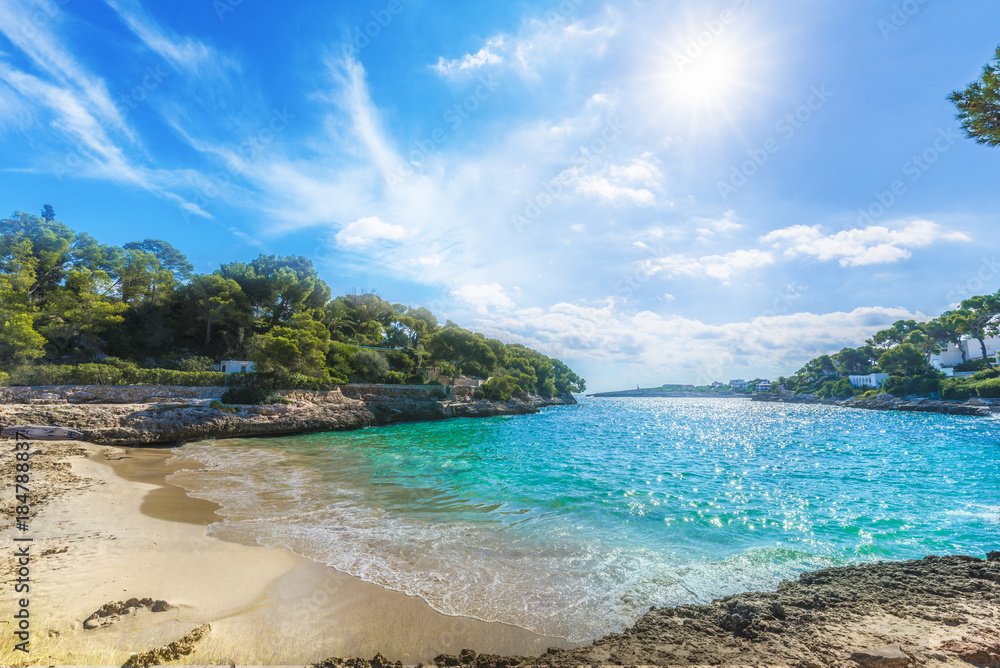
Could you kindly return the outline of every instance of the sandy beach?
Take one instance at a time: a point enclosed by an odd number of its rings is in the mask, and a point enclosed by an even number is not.
[[[441,653],[457,654],[465,647],[496,654],[539,655],[551,647],[569,647],[561,640],[539,636],[515,627],[437,613],[422,600],[376,586],[284,550],[227,543],[206,535],[205,526],[218,518],[214,504],[190,497],[163,479],[178,468],[171,450],[108,447],[76,442],[33,442],[32,493],[39,498],[26,533],[12,526],[13,477],[6,481],[3,538],[10,546],[14,536],[31,537],[30,655],[16,650],[13,635],[4,631],[0,645],[0,664],[123,664],[130,655],[174,642],[204,623],[212,629],[180,663],[213,664],[305,664],[333,656],[373,657],[379,651],[390,660],[411,664],[428,662]],[[148,605],[130,608],[126,614],[99,619],[107,625],[86,629],[84,622],[106,604],[136,598],[167,602],[169,609],[153,613]],[[13,592],[16,564],[12,557],[3,561],[3,626],[8,628],[18,602]],[[3,471],[12,471],[13,441],[3,447]]]
[[[374,666],[430,664],[442,654],[439,665],[513,666],[672,665],[896,666],[904,668],[923,666],[1000,666],[1000,553],[991,552],[988,559],[958,556],[841,567],[805,573],[767,593],[749,592],[698,605],[651,609],[628,630],[575,649],[562,640],[537,635],[516,627],[439,614],[421,599],[379,587],[281,549],[235,544],[207,536],[205,526],[219,519],[215,503],[192,498],[165,477],[191,463],[168,449],[120,448],[77,442],[33,442],[30,447],[32,507],[26,532],[15,526],[16,503],[13,497],[14,443],[6,440],[0,455],[8,489],[0,507],[0,532],[9,546],[28,545],[30,655],[17,650],[16,614],[23,605],[14,590],[21,567],[11,549],[1,562],[4,594],[0,602],[0,665],[123,665],[134,655],[197,637],[161,662],[174,664],[367,666],[378,653],[390,662]],[[364,662],[325,661],[334,657],[364,657]]]

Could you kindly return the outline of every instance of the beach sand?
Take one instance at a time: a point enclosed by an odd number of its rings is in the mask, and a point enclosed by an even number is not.
[[[209,623],[212,631],[179,663],[216,664],[305,664],[332,656],[372,658],[377,652],[406,664],[429,662],[440,653],[456,654],[465,647],[496,654],[539,655],[549,647],[570,647],[564,640],[539,636],[517,627],[436,613],[421,599],[381,588],[284,550],[228,543],[206,535],[205,526],[218,519],[215,503],[188,497],[182,489],[165,481],[167,475],[191,463],[170,462],[171,450],[109,447],[76,442],[33,442],[32,494],[40,500],[26,533],[12,527],[13,472],[5,476],[3,541],[12,546],[14,537],[32,537],[30,577],[31,654],[16,651],[8,627],[20,595],[14,593],[14,559],[3,559],[0,637],[0,665],[45,663],[121,665],[131,653],[145,651],[177,640],[201,624]],[[172,609],[155,613],[143,607],[102,628],[84,629],[84,621],[105,604],[130,598],[164,600]],[[12,472],[12,441],[3,444],[2,471]]]

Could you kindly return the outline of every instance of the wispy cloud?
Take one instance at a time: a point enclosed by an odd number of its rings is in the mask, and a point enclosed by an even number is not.
[[[146,46],[169,62],[176,68],[195,72],[207,65],[214,66],[219,63],[220,55],[199,41],[185,37],[180,37],[162,28],[156,21],[152,19],[137,0],[104,0],[119,15],[126,24],[143,42]]]
[[[442,76],[454,76],[459,73],[474,71],[486,65],[494,65],[504,62],[504,56],[500,54],[504,51],[504,35],[497,35],[490,38],[480,50],[474,54],[466,54],[457,59],[447,60],[442,56],[432,68]]]
[[[443,77],[453,78],[472,74],[489,67],[508,67],[527,80],[537,78],[540,70],[566,57],[601,58],[606,51],[609,42],[619,31],[619,20],[611,15],[603,15],[591,20],[561,21],[554,22],[531,19],[525,21],[516,35],[499,33],[486,39],[480,49],[473,53],[467,53],[455,58],[440,57],[430,68]]]

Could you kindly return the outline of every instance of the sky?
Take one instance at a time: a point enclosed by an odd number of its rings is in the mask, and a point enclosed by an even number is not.
[[[307,255],[336,294],[368,290],[508,342],[520,342],[568,362],[595,391],[791,374],[813,357],[858,344],[897,319],[929,319],[969,296],[997,291],[1000,152],[963,137],[947,97],[978,77],[1000,42],[1000,4],[983,0],[819,0],[452,2],[433,0],[267,3],[230,0],[3,0],[0,14],[0,215],[53,205],[57,219],[113,245],[151,237],[166,240],[187,254],[199,273],[264,254]]]

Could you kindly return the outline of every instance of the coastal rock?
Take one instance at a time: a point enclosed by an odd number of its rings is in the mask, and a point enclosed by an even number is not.
[[[211,630],[210,625],[206,623],[195,628],[180,639],[165,646],[141,653],[132,654],[125,662],[124,666],[148,667],[174,661],[191,654],[195,651],[195,645],[205,637]]]
[[[890,395],[881,395],[870,398],[855,397],[845,400],[818,397],[810,394],[800,395],[775,393],[754,395],[751,400],[755,402],[828,405],[871,410],[880,410],[935,413],[985,417],[991,415],[998,408],[986,403],[968,401],[964,402],[940,399],[914,398],[901,398]]]
[[[624,633],[607,635],[588,646],[527,659],[524,663],[560,667],[596,665],[691,665],[892,666],[903,667],[941,663],[941,658],[954,657],[954,666],[966,661],[979,665],[1000,666],[1000,639],[995,630],[982,629],[942,643],[938,649],[917,646],[930,637],[940,637],[952,628],[946,620],[958,620],[961,627],[986,622],[993,628],[1000,617],[1000,562],[964,556],[950,556],[900,562],[867,564],[825,569],[802,574],[796,581],[783,581],[773,593],[750,592],[720,599],[708,604],[651,609]]]
[[[899,645],[892,645],[890,646],[853,652],[851,655],[851,659],[864,668],[905,668],[912,663],[911,657],[903,651]]]
[[[982,632],[977,634],[943,642],[939,649],[943,651],[956,655],[965,662],[979,666],[994,667],[1000,667],[1000,637],[990,633]]]
[[[97,444],[120,445],[178,444],[204,439],[286,435],[302,433],[349,430],[384,424],[445,419],[457,417],[480,417],[537,413],[541,407],[577,403],[571,395],[549,399],[533,396],[507,401],[460,401],[440,400],[441,388],[435,386],[346,385],[328,392],[288,391],[283,393],[290,405],[213,407],[205,399],[193,398],[187,403],[93,403],[52,406],[38,406],[28,403],[0,403],[0,428],[21,424],[49,425],[69,428],[81,433],[83,439]],[[163,393],[166,388],[138,388],[148,397]],[[212,388],[183,388],[205,392]],[[0,388],[23,390],[27,388]]]
[[[92,630],[113,624],[121,620],[124,616],[133,615],[144,609],[148,609],[152,612],[163,612],[174,608],[164,600],[154,600],[150,598],[131,598],[126,601],[114,601],[105,604],[86,619],[83,625],[84,629]]]

